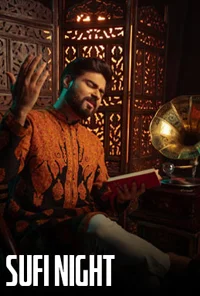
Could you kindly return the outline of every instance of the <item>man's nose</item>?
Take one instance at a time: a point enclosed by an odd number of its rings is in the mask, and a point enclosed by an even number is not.
[[[101,100],[101,95],[99,91],[100,90],[94,90],[92,94],[92,97],[96,100]]]

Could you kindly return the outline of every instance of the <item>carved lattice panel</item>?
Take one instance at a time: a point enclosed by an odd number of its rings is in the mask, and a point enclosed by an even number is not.
[[[105,96],[102,101],[102,104],[101,105],[106,107],[107,106],[113,106],[120,105],[122,104],[122,100],[120,96]]]
[[[140,130],[141,130],[140,125],[140,117],[138,116],[134,116],[133,121],[133,125],[132,129],[133,139],[132,141],[133,145],[133,152],[132,150],[134,157],[135,158],[139,158],[140,144],[140,139],[138,135]]]
[[[112,176],[119,175],[120,173],[120,169],[118,161],[114,161],[110,160],[108,161],[106,161],[106,165],[108,169],[110,175]]]
[[[46,7],[41,3],[39,1],[27,0],[3,0],[5,1],[0,1],[0,11],[4,13],[3,14],[7,15],[12,16],[15,18],[24,19],[24,18],[37,20],[40,21],[52,23],[52,15],[51,10]]]
[[[150,35],[149,32],[145,32],[139,31],[137,33],[137,38],[141,44],[148,46],[152,46],[159,49],[164,49],[165,45],[165,43],[163,39],[159,39],[155,37]]]
[[[114,91],[123,91],[123,87],[124,67],[123,47],[123,46],[124,45],[113,45],[111,49],[111,67],[113,74],[112,81],[112,85],[111,89]]]
[[[66,48],[65,46],[64,55],[64,66],[65,66],[69,63],[73,61],[77,56],[77,50],[75,46],[67,46]]]
[[[111,86],[102,101],[99,112],[91,118],[83,122],[86,127],[98,135],[105,148],[105,154],[110,174],[113,175],[119,174],[120,170],[122,131],[122,110],[123,100],[122,102],[124,88],[123,84],[124,70],[124,52],[125,32],[123,24],[117,25],[113,21],[124,19],[125,15],[125,8],[124,4],[118,4],[114,1],[103,1],[88,0],[81,1],[75,5],[68,5],[65,1],[65,14],[63,18],[65,24],[60,24],[64,33],[63,40],[63,60],[65,66],[79,56],[84,57],[97,57],[104,60],[109,63],[112,69],[113,73]]]
[[[95,133],[100,139],[103,143],[104,139],[104,124],[105,126],[104,114],[99,112],[98,112],[94,114],[95,115],[91,117],[86,120],[85,123],[87,125],[88,129]]]
[[[2,38],[0,38],[0,70],[1,68],[0,77],[0,83],[1,89],[6,89],[7,87],[7,80],[3,74],[6,71],[7,67],[6,54],[5,50],[6,46],[6,40]]]
[[[150,139],[149,128],[150,123],[152,119],[152,115],[142,115],[140,121],[141,119],[142,124],[141,129],[142,133],[141,134],[140,153],[141,157],[148,157],[152,155],[152,147]]]
[[[137,49],[136,52],[136,61],[135,78],[135,94],[137,95],[141,95],[143,91],[143,64],[144,54],[143,49]]]
[[[155,95],[160,96],[162,97],[164,94],[164,68],[165,70],[164,60],[163,56],[158,56],[157,61],[158,72],[156,73],[158,73],[157,80],[157,94]]]
[[[70,30],[66,30],[64,34],[64,37],[65,39],[70,41],[71,40],[75,41],[76,40],[91,40],[110,39],[114,39],[124,37],[124,28],[122,27],[117,27],[111,28],[113,27],[109,28],[93,28],[85,30],[85,29]]]
[[[89,0],[85,1],[80,1],[80,3],[77,3],[72,6],[68,7],[66,3],[66,9],[65,22],[86,22],[91,21],[96,22],[107,19],[110,20],[123,19],[124,17],[124,7],[118,5],[113,1],[104,1]],[[125,2],[124,5],[126,4]]]
[[[79,48],[79,52],[82,57],[87,57],[85,58],[92,57],[96,57],[102,59],[106,60],[105,59],[105,46],[103,45],[91,45],[87,46],[80,46]]]
[[[47,68],[49,72],[49,75],[44,84],[42,90],[42,95],[45,91],[47,93],[51,93],[53,91],[52,86],[52,63],[53,61],[52,56],[53,52],[52,51],[52,47],[42,46],[44,45],[39,45],[38,48],[38,52],[41,53],[42,53],[43,61],[47,63],[46,69]]]
[[[120,156],[121,154],[121,115],[116,113],[112,113],[109,117],[109,156]]]
[[[2,71],[0,75],[0,114],[3,115],[6,110],[10,107],[12,103],[11,99],[10,88],[6,74],[7,71],[11,72],[16,76],[18,73],[21,65],[27,55],[31,53],[35,55],[42,53],[42,57],[43,61],[47,62],[47,67],[49,71],[49,75],[43,87],[37,103],[35,107],[44,106],[50,104],[55,96],[56,90],[53,89],[54,72],[52,71],[53,59],[53,24],[52,11],[48,8],[38,1],[26,0],[15,0],[11,1],[5,0],[0,2],[0,14],[1,18],[0,23],[0,62]]]
[[[12,99],[11,95],[0,95],[0,111],[1,117],[2,117],[6,110],[10,107],[12,100]]]
[[[40,28],[36,28],[31,25],[25,25],[13,22],[12,22],[9,20],[0,20],[0,33],[1,35],[5,34],[8,36],[12,37],[12,39],[15,39],[17,36],[24,40],[28,41],[41,42],[51,41],[52,39],[52,32],[48,30],[45,30]],[[1,14],[1,10],[0,12]]]
[[[6,40],[5,38],[0,38],[0,66],[2,71],[0,71],[0,121],[5,112],[9,107],[11,103],[11,95],[9,94],[5,94],[5,92],[8,88],[8,84],[7,77],[5,74],[7,70],[8,66],[7,63]]]
[[[147,95],[155,96],[156,90],[156,55],[150,52],[147,52],[146,50],[145,54],[144,73],[144,94]]]
[[[102,133],[97,132],[105,147],[107,164],[111,173],[115,175],[120,172],[120,162],[124,156],[124,150],[125,142],[122,146],[123,133],[127,133],[130,144],[130,153],[128,161],[130,171],[136,168],[132,163],[137,163],[137,170],[140,169],[139,165],[149,167],[159,159],[151,145],[149,130],[149,124],[154,114],[163,101],[164,91],[164,78],[165,66],[164,62],[165,50],[165,39],[166,25],[161,17],[154,7],[140,7],[138,10],[138,21],[137,32],[135,36],[133,34],[133,49],[136,41],[135,63],[135,65],[125,65],[128,60],[125,44],[126,33],[131,29],[125,27],[128,22],[123,22],[126,18],[126,13],[127,4],[133,1],[124,1],[124,3],[117,1],[110,1],[84,0],[72,5],[65,0],[62,22],[60,24],[64,33],[62,45],[63,45],[63,55],[64,67],[78,56],[93,57],[98,57],[106,60],[110,65],[113,73],[111,86],[102,102],[100,109],[104,115],[104,123],[101,127]],[[132,93],[130,109],[131,123],[130,132],[121,128],[126,126],[126,118],[129,114],[122,113],[122,110],[129,112],[128,101],[128,94],[126,81],[123,80],[128,78],[131,72],[131,68],[135,68],[135,76],[132,82],[135,86]],[[96,131],[96,118],[83,122],[91,130]]]
[[[36,44],[30,43],[26,43],[19,41],[12,41],[10,42],[11,48],[11,58],[10,62],[11,66],[10,65],[11,71],[16,77],[20,69],[21,65],[25,58],[28,54],[33,54],[35,55],[37,51],[37,47]]]
[[[158,168],[160,167],[161,163],[160,157],[154,157],[153,159],[151,158],[146,158],[145,160],[141,158],[133,158],[133,160],[132,171],[136,171],[145,170],[145,169],[153,167]]]
[[[132,82],[135,84],[135,94],[133,94],[132,103],[132,110],[131,114],[132,118],[132,125],[130,133],[131,134],[130,147],[131,145],[130,154],[131,160],[129,168],[130,171],[145,169],[149,168],[153,166],[158,166],[162,157],[152,146],[149,129],[150,123],[155,113],[164,101],[164,81],[165,65],[164,60],[165,56],[166,30],[166,25],[163,18],[154,7],[140,7],[138,10],[138,28],[136,36],[135,70],[135,81]]]
[[[151,113],[155,113],[161,105],[162,103],[162,98],[158,98],[155,100],[151,98],[144,99],[140,98],[136,98],[134,101],[133,106],[135,112],[137,113],[141,113],[141,112],[145,113],[146,112]]]
[[[145,7],[141,7],[139,10],[139,22],[140,24],[144,24],[147,29],[148,27],[153,29],[157,32],[164,33],[166,32],[166,25],[163,19],[163,15],[162,17],[155,8],[154,6],[149,6]]]
[[[152,154],[154,154],[154,149],[151,144],[151,141],[149,131],[149,125],[152,119],[153,113],[156,112],[161,105],[162,104],[162,100],[145,99],[135,99],[134,103],[133,108],[136,114],[133,119],[133,136],[132,155],[134,155],[133,168],[135,171],[136,167],[136,160],[139,159],[143,160],[143,162],[137,162],[142,164],[141,168],[137,166],[137,170],[144,169],[145,169],[146,164],[146,160],[151,157],[151,160],[148,160],[147,164],[151,163],[151,162],[152,160],[154,164],[155,163],[154,158],[152,159]],[[142,112],[141,111],[148,114],[149,115],[145,115],[139,114]],[[158,162],[156,159],[156,163],[158,166]],[[156,155],[155,158],[157,159]],[[145,163],[144,161],[145,158]]]

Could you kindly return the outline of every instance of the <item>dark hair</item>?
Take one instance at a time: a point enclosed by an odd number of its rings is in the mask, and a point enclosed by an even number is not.
[[[104,60],[97,58],[87,58],[79,57],[81,58],[77,58],[66,66],[62,73],[60,81],[60,92],[62,91],[63,87],[63,81],[66,76],[69,75],[71,76],[72,80],[76,79],[78,76],[82,75],[86,72],[94,72],[102,74],[104,76],[107,85],[110,84],[112,76],[112,72],[110,67]]]

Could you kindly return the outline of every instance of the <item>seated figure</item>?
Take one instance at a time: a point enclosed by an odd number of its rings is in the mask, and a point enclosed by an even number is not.
[[[122,213],[127,207],[130,201],[138,198],[145,190],[144,183],[139,189],[134,182],[130,191],[126,186],[118,191],[117,196],[113,196],[106,184],[108,174],[104,158],[104,150],[99,138],[81,124],[81,119],[86,119],[96,112],[110,83],[112,74],[108,65],[102,60],[95,58],[78,58],[69,64],[64,70],[61,76],[59,97],[53,105],[42,109],[33,109],[44,83],[48,76],[45,63],[41,63],[41,55],[35,56],[29,55],[22,65],[16,80],[12,73],[7,73],[10,79],[13,99],[13,103],[11,107],[2,119],[0,133],[0,179],[2,183],[9,183],[9,198],[4,211],[4,216],[15,239],[20,253],[25,254],[65,254],[71,252],[77,253],[85,252],[89,254],[94,252],[94,246],[98,246],[98,253],[115,254],[115,263],[117,267],[125,266],[127,273],[138,276],[146,282],[150,279],[155,278],[157,283],[167,276],[169,272],[181,272],[186,269],[192,259],[172,254],[165,253],[138,236],[127,231],[116,222],[109,218],[111,213]]]

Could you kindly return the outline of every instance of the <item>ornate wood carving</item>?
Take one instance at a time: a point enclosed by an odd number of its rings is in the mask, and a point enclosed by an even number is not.
[[[64,1],[65,5],[65,11],[60,25],[64,34],[62,43],[63,49],[63,61],[65,66],[79,56],[88,57],[97,57],[106,60],[111,66],[113,73],[111,86],[101,105],[99,112],[90,119],[82,123],[98,135],[105,148],[106,159],[110,175],[115,175],[120,173],[121,160],[122,122],[123,120],[122,115],[123,95],[124,87],[123,83],[124,71],[124,54],[125,32],[125,27],[123,21],[120,26],[113,21],[125,19],[125,12],[124,5],[119,4],[115,1],[101,1],[87,0],[75,5],[67,6],[67,2]],[[87,27],[84,26],[87,22]]]
[[[150,6],[138,8],[138,22],[136,38],[135,67],[135,73],[132,82],[135,86],[135,93],[132,94],[131,103],[130,152],[129,171],[137,171],[155,166],[159,167],[161,162],[162,156],[152,147],[149,129],[149,125],[155,113],[159,107],[164,101],[164,87],[165,61],[166,39],[166,25],[163,19],[155,8]]]
[[[52,32],[39,28],[34,27],[30,25],[26,25],[15,23],[10,21],[0,20],[0,34],[3,35],[8,36],[15,38],[20,35],[20,39],[24,39],[23,38],[29,41],[39,42],[48,43],[52,40]]]
[[[106,158],[110,174],[115,175],[125,172],[126,168],[122,164],[128,162],[129,166],[128,170],[133,171],[148,168],[155,165],[159,165],[159,157],[151,146],[150,136],[148,130],[150,122],[157,108],[162,104],[164,96],[164,70],[165,36],[166,26],[162,18],[154,7],[140,7],[138,10],[138,19],[136,35],[133,35],[133,46],[136,42],[135,63],[135,73],[132,82],[135,86],[131,92],[127,90],[127,80],[130,74],[130,68],[127,48],[126,44],[129,39],[131,16],[127,11],[130,7],[134,10],[133,14],[135,18],[134,6],[129,5],[134,1],[125,1],[123,4],[119,1],[110,1],[86,0],[75,3],[64,1],[61,9],[63,16],[60,24],[63,35],[62,45],[63,47],[63,63],[66,65],[78,56],[83,56],[88,57],[92,56],[101,58],[107,61],[110,65],[113,72],[112,83],[107,95],[104,99],[101,106],[102,118],[97,115],[89,121],[83,122],[89,129],[95,131],[99,136],[105,148]],[[126,127],[127,117],[129,112],[131,117],[129,138],[130,146],[130,151],[128,159],[126,160],[125,143],[122,143],[128,135]],[[130,110],[128,104],[129,99],[132,101]],[[126,95],[130,92],[130,98]],[[96,124],[98,119],[99,126]],[[130,67],[134,68],[134,64]]]
[[[89,19],[91,21],[97,21],[101,18],[110,19],[122,19],[123,17],[123,9],[121,5],[117,5],[114,1],[105,1],[91,0],[87,0],[85,1],[81,1],[81,3],[77,4],[77,3],[70,7],[66,14],[66,22],[86,21],[85,20],[85,19]]]
[[[37,20],[42,21],[49,23],[52,23],[52,11],[41,3],[37,1],[29,0],[2,0],[4,1],[0,1],[0,12],[6,15],[23,19],[25,18]]]
[[[16,75],[19,71],[21,65],[27,55],[31,53],[35,54],[42,53],[43,59],[47,63],[47,67],[50,73],[42,89],[40,97],[35,107],[45,106],[51,104],[55,99],[56,89],[53,89],[54,80],[57,79],[56,74],[55,67],[57,67],[56,63],[53,64],[53,58],[57,47],[52,45],[56,42],[53,37],[54,32],[53,15],[51,10],[38,1],[28,0],[13,0],[11,1],[5,0],[0,2],[0,14],[1,18],[0,23],[0,66],[2,71],[0,73],[0,110],[1,116],[11,106],[12,100],[11,102],[10,86],[5,72],[9,71]]]

